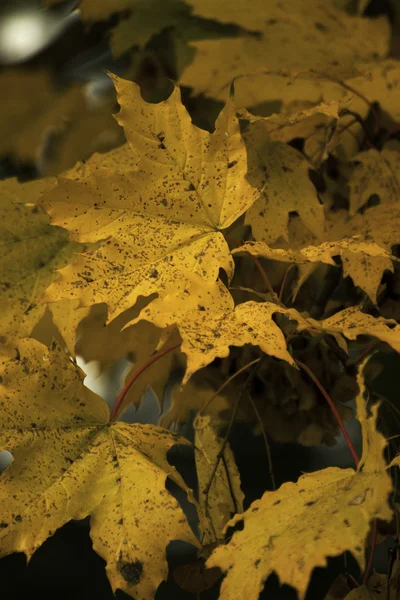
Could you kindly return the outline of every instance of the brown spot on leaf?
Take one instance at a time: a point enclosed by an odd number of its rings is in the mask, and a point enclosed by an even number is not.
[[[136,585],[140,582],[143,570],[143,564],[138,560],[130,563],[126,562],[121,565],[119,569],[121,574],[125,581],[131,584]]]

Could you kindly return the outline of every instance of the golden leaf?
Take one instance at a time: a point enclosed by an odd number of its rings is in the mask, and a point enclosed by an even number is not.
[[[276,0],[267,3],[263,0],[255,0],[249,12],[246,0],[221,0],[217,3],[210,0],[191,0],[195,15],[227,23],[234,23],[251,31],[253,35],[213,40],[202,40],[192,44],[197,51],[194,60],[183,73],[181,83],[194,89],[195,94],[201,93],[220,99],[226,99],[230,83],[235,77],[262,69],[276,70],[283,68],[296,70],[321,67],[325,68],[338,63],[344,67],[385,56],[389,50],[389,23],[383,18],[371,20],[349,15],[336,8],[334,1],[330,0],[323,3],[313,0],[303,3],[296,0],[288,0],[283,4]],[[327,44],[327,38],[334,40],[334,44]]]
[[[281,583],[287,583],[297,589],[300,600],[304,598],[311,574],[315,567],[326,565],[328,556],[336,556],[347,550],[351,551],[363,570],[365,563],[364,551],[371,520],[377,518],[391,520],[391,511],[387,499],[392,486],[383,455],[386,441],[376,429],[378,405],[372,407],[372,416],[367,418],[364,396],[365,387],[362,374],[366,361],[364,361],[358,376],[360,392],[357,398],[357,417],[362,425],[363,445],[363,455],[356,470],[332,467],[312,473],[302,475],[296,483],[286,482],[275,492],[267,492],[245,512],[236,516],[227,523],[225,530],[243,520],[244,529],[234,533],[229,543],[218,547],[207,561],[206,566],[211,567],[219,566],[226,574],[221,587],[220,600],[257,599],[269,574],[276,571]]]
[[[210,134],[194,126],[180,99],[179,89],[175,88],[170,97],[159,104],[149,104],[142,99],[137,84],[114,77],[121,109],[117,116],[118,122],[123,126],[128,143],[125,153],[132,149],[132,166],[114,168],[108,161],[108,154],[103,155],[104,165],[97,156],[95,165],[89,159],[81,173],[60,178],[58,187],[42,198],[42,204],[51,215],[53,223],[61,224],[70,231],[70,239],[95,242],[107,240],[100,249],[61,270],[61,279],[48,289],[45,300],[51,302],[65,297],[81,299],[82,306],[104,301],[108,303],[110,319],[132,306],[140,294],[147,296],[156,292],[162,297],[175,288],[184,271],[200,274],[204,281],[215,281],[221,267],[232,277],[233,263],[228,246],[219,230],[229,226],[252,204],[259,194],[246,180],[246,149],[241,138],[232,98],[218,116],[215,133]]]
[[[309,317],[305,318],[300,322],[297,311],[293,312],[292,318],[298,320],[298,331],[306,329],[306,322],[309,326],[319,328],[330,333],[340,332],[347,338],[354,341],[358,335],[369,335],[389,344],[395,351],[400,352],[400,327],[394,319],[386,319],[382,317],[374,317],[369,314],[361,312],[360,306],[352,306],[343,310],[326,319],[318,321]],[[288,309],[288,313],[295,309]]]
[[[214,466],[221,448],[223,441],[217,434],[211,422],[211,416],[197,416],[194,423],[195,433],[194,445],[195,449],[196,470],[198,479],[199,491],[199,503],[203,513],[209,516],[216,539],[223,537],[221,533],[226,523],[234,513],[242,512],[244,496],[240,486],[240,476],[235,461],[233,453],[228,443],[226,446],[222,457],[215,472],[209,491],[206,494],[206,488],[213,473]]]
[[[322,238],[324,231],[324,209],[319,201],[316,190],[308,175],[310,167],[309,163],[299,151],[282,142],[268,142],[263,131],[255,125],[251,126],[245,137],[248,153],[248,180],[255,187],[263,190],[260,197],[248,210],[246,214],[245,223],[251,225],[253,236],[259,241],[273,243],[281,236],[287,240],[289,215],[290,211],[297,211],[301,219],[317,238]]]
[[[91,514],[91,534],[94,550],[107,561],[107,572],[113,591],[118,588],[135,597],[153,598],[159,583],[167,577],[166,545],[175,538],[200,546],[178,503],[165,488],[167,476],[190,494],[177,470],[167,462],[166,453],[175,444],[190,444],[187,440],[154,425],[115,423],[110,425],[108,406],[83,385],[83,376],[55,342],[50,350],[34,340],[22,340],[19,345],[19,356],[14,359],[4,359],[1,364],[2,396],[8,397],[0,405],[0,447],[13,453],[14,461],[2,474],[0,485],[0,547],[2,556],[15,552],[24,552],[29,559],[47,538],[71,519],[82,519]]]
[[[288,310],[270,302],[259,303],[250,301],[235,307],[232,296],[221,282],[207,284],[199,278],[192,277],[186,288],[153,301],[148,307],[144,308],[133,323],[144,319],[160,327],[177,326],[182,338],[181,350],[187,357],[186,371],[182,382],[183,386],[195,372],[211,363],[217,357],[222,358],[228,356],[230,346],[256,345],[267,354],[294,364],[293,360],[287,349],[284,334],[271,318],[276,311],[284,313]]]
[[[0,319],[0,336],[12,339],[30,335],[33,328],[43,315],[46,307],[38,300],[53,280],[57,278],[56,269],[68,263],[73,257],[74,253],[86,249],[81,244],[68,242],[67,237],[68,232],[62,228],[49,225],[49,218],[40,207],[32,205],[43,192],[53,187],[56,183],[53,177],[21,184],[13,179],[0,181],[0,231],[2,259],[0,269],[1,282],[0,293],[2,308]],[[23,202],[29,202],[31,206],[24,206]]]
[[[290,237],[290,248],[273,248],[262,242],[247,242],[241,247],[232,250],[232,254],[244,252],[278,261],[293,262],[299,266],[299,277],[293,294],[294,299],[301,286],[312,273],[316,267],[307,263],[323,262],[334,266],[333,256],[340,256],[343,264],[343,273],[345,277],[349,275],[355,284],[365,291],[375,304],[377,291],[385,270],[393,271],[392,260],[399,261],[391,252],[392,246],[396,245],[398,238],[398,229],[400,221],[400,210],[397,204],[385,204],[370,208],[362,215],[357,213],[350,221],[346,210],[334,214],[334,221],[330,218],[325,221],[325,231],[321,241],[305,230],[303,239],[296,240]],[[308,245],[311,238],[315,240],[313,244]]]
[[[400,200],[400,183],[397,177],[400,167],[400,153],[396,151],[384,148],[380,153],[378,150],[372,149],[360,153],[353,157],[353,161],[358,161],[360,164],[355,170],[349,181],[350,191],[350,207],[349,214],[353,215],[362,207],[366,204],[371,196],[375,194],[379,196],[381,204],[396,202]]]

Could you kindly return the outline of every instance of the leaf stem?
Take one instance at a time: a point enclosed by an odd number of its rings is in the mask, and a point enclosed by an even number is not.
[[[240,374],[247,369],[260,361],[260,357],[248,363],[242,367],[227,379],[220,387],[203,405],[199,411],[198,415],[201,416],[208,407],[215,397],[217,397],[226,386]]]
[[[261,264],[258,258],[254,256],[248,252],[246,252],[254,263],[259,272],[264,283],[267,289],[274,299],[276,298],[278,305],[284,306],[282,302],[278,296],[275,292],[270,282],[267,274]],[[239,248],[240,243],[228,234],[225,238],[230,241],[234,245]]]
[[[222,456],[224,453],[228,440],[240,403],[242,399],[252,382],[255,376],[261,361],[261,359],[259,359],[253,368],[243,385],[236,401],[234,407],[228,426],[228,428],[223,440],[221,447],[219,451],[209,480],[207,485],[204,490],[206,497],[206,507],[208,507],[208,496],[211,486],[213,480]]]
[[[283,279],[281,285],[278,298],[281,303],[283,302],[282,298],[285,284],[287,279],[287,276],[290,270],[294,265],[294,263],[293,263],[289,265],[285,271]]]
[[[357,96],[367,104],[374,118],[375,122],[375,132],[380,131],[380,120],[379,115],[373,103],[364,95],[356,89],[348,84],[342,80],[334,78],[330,79],[343,87]]]
[[[254,411],[260,427],[264,441],[267,457],[268,462],[269,474],[271,479],[272,487],[273,491],[276,491],[276,484],[273,469],[272,459],[270,447],[267,435],[260,415],[256,405],[250,393],[249,392],[249,397],[253,410]]]
[[[117,416],[119,410],[124,399],[129,390],[141,374],[145,371],[154,363],[162,357],[168,353],[176,349],[180,346],[182,342],[180,342],[161,350],[155,354],[145,363],[140,367],[135,372],[129,381],[124,387],[118,397],[112,412],[110,416],[109,423],[110,425],[114,422]]]
[[[357,469],[360,460],[357,454],[350,437],[345,427],[338,411],[333,401],[325,389],[314,374],[307,365],[300,361],[294,358],[295,363],[305,371],[315,384],[318,388],[327,401],[342,431],[345,439],[354,461]]]
[[[367,584],[372,567],[373,560],[374,556],[374,550],[376,545],[377,535],[377,519],[374,519],[372,526],[372,533],[371,548],[366,569],[363,576],[362,583],[363,585],[367,585]],[[387,584],[389,586],[389,579]]]
[[[347,365],[354,365],[358,363],[363,360],[368,353],[378,345],[382,341],[380,340],[376,339],[370,343],[357,357],[349,361],[348,361]]]

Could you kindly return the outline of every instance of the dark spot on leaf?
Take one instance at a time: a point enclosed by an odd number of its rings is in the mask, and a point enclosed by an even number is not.
[[[260,565],[261,560],[259,559],[258,559],[254,562],[254,566],[257,567],[258,567],[259,563]]]
[[[158,278],[159,274],[157,270],[155,269],[154,268],[150,274],[150,277],[153,278]]]
[[[273,503],[274,506],[280,504],[281,502],[281,500],[278,500]]]
[[[1,523],[0,524],[0,529],[4,529],[8,527],[10,525],[4,522]]]
[[[305,505],[306,506],[311,506],[315,504],[317,502],[315,501],[308,501],[310,502],[306,502]]]
[[[349,527],[350,525],[349,521],[346,519],[345,518],[343,522],[346,527]]]
[[[206,310],[204,306],[200,305],[198,305],[198,310],[200,311],[204,311]]]
[[[21,515],[16,515],[15,517],[15,521],[20,522],[22,521],[22,519]]]
[[[37,426],[37,424],[35,423],[31,423],[31,427],[34,428],[38,427]]]
[[[236,165],[237,163],[237,161],[235,160],[228,163],[228,169],[229,169]]]
[[[123,563],[120,568],[120,572],[125,581],[132,584],[137,585],[140,581],[142,574],[143,570],[143,566],[141,562],[137,560],[137,561],[129,563]]]
[[[119,525],[122,525],[123,523],[123,518],[120,518],[118,522]]]

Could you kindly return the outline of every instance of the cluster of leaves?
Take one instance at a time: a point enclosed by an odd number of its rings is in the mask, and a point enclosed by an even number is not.
[[[58,175],[23,183],[11,178],[0,183],[2,261],[0,283],[3,310],[0,319],[0,449],[12,452],[14,460],[0,478],[0,547],[2,556],[19,550],[30,558],[37,548],[64,523],[90,515],[93,547],[106,561],[111,588],[148,600],[168,574],[165,549],[174,538],[198,547],[199,571],[177,574],[177,581],[199,594],[222,576],[221,599],[257,598],[272,571],[304,597],[313,568],[325,565],[327,557],[351,551],[363,569],[370,526],[376,534],[377,520],[391,520],[389,496],[394,490],[387,468],[400,465],[399,457],[385,461],[386,440],[377,428],[378,402],[367,413],[367,381],[377,373],[365,357],[373,348],[400,352],[399,298],[400,148],[397,136],[400,119],[400,65],[388,57],[389,27],[384,17],[371,20],[361,16],[366,2],[358,2],[355,15],[346,12],[340,2],[254,1],[254,11],[243,1],[120,1],[118,10],[127,12],[111,35],[113,51],[118,54],[133,45],[144,45],[163,28],[176,40],[177,64],[184,62],[179,52],[190,43],[180,83],[224,104],[211,133],[194,125],[176,84],[168,98],[158,103],[146,102],[137,83],[111,74],[120,108],[115,118],[127,141],[105,153],[97,153]],[[296,441],[304,445],[331,444],[342,427],[354,459],[355,469],[327,468],[267,492],[244,512],[239,473],[227,441],[234,418],[253,422],[255,432],[279,441]],[[111,413],[105,403],[83,385],[83,374],[74,362],[77,355],[98,361],[102,370],[126,355],[135,363]],[[172,370],[182,369],[182,381],[159,425],[128,424],[118,420],[129,405],[138,407],[149,384],[162,401]],[[173,444],[191,444],[170,429],[189,418],[196,411],[194,446],[199,489],[195,495],[166,457]],[[182,489],[198,511],[198,532],[193,533],[179,504],[165,487],[167,476]],[[353,414],[349,402],[354,399],[363,437],[362,457],[357,456],[342,422]],[[81,1],[82,18],[92,21],[110,17],[116,3]],[[38,141],[28,151],[23,133],[14,135],[11,120],[6,152],[37,152]],[[46,339],[40,325],[51,317],[58,341]],[[370,592],[368,568],[363,586],[348,593],[349,600]],[[216,24],[209,38],[194,41],[205,21]],[[228,529],[243,521],[244,528],[227,538]],[[94,312],[99,303],[107,304],[107,312]],[[356,349],[362,353],[356,361],[348,356]]]

